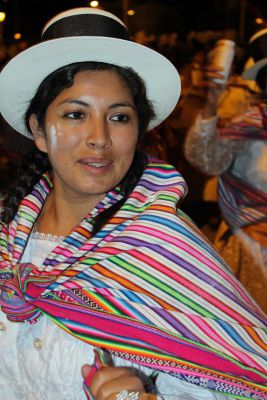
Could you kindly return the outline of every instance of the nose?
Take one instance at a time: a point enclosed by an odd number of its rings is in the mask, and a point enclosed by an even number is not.
[[[92,117],[88,123],[86,137],[86,145],[91,148],[100,149],[105,149],[111,146],[111,140],[109,132],[108,124],[107,124],[106,120],[99,117]]]

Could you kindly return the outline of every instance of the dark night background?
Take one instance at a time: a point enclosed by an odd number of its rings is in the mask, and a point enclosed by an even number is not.
[[[267,1],[247,0],[163,0],[159,1],[153,0],[128,0],[127,2],[131,8],[136,9],[136,14],[132,17],[128,17],[128,23],[130,30],[134,33],[137,29],[144,28],[151,33],[157,33],[175,31],[181,36],[185,35],[189,30],[222,29],[237,29],[241,42],[246,40],[251,33],[252,21],[257,17],[267,18]],[[47,20],[58,12],[70,8],[90,5],[88,0],[0,0],[0,10],[6,11],[6,19],[3,24],[4,36],[6,42],[11,41],[15,32],[21,32],[22,38],[30,42],[34,42],[39,39],[40,31]],[[99,0],[101,7],[123,18],[123,0]]]

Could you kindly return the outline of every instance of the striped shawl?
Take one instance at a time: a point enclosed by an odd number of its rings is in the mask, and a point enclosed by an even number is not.
[[[173,167],[163,162],[151,159],[138,184],[123,206],[99,232],[92,237],[91,232],[95,215],[122,198],[118,188],[107,194],[105,198],[54,250],[45,261],[46,271],[39,271],[34,265],[19,263],[32,228],[52,185],[48,174],[44,174],[32,193],[23,200],[16,216],[9,226],[3,228],[0,237],[1,252],[0,265],[0,304],[10,320],[20,322],[26,319],[33,323],[44,314],[68,333],[99,348],[105,348],[115,355],[172,375],[183,380],[238,399],[267,399],[266,317],[190,219],[179,210],[179,204],[186,189],[184,180]]]

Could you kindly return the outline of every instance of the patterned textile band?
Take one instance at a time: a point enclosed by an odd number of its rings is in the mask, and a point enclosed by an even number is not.
[[[265,400],[267,395],[267,352],[266,317],[190,219],[177,208],[186,190],[185,182],[173,167],[163,162],[151,159],[139,182],[122,207],[96,235],[90,236],[95,215],[121,199],[120,188],[113,189],[97,206],[50,254],[44,263],[49,271],[40,271],[34,265],[19,263],[33,226],[52,185],[49,175],[45,173],[32,192],[21,203],[18,213],[10,224],[2,229],[0,236],[1,253],[0,262],[0,304],[10,320],[20,322],[27,320],[34,323],[43,313],[67,332],[79,339],[139,364],[171,374],[177,378],[238,399]]]

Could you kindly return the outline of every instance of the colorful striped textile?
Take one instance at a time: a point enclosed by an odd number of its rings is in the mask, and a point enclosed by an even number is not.
[[[253,187],[238,177],[229,172],[228,172],[219,176],[218,189],[218,203],[224,219],[231,228],[241,228],[251,224],[263,221],[267,219],[267,193]]]
[[[267,107],[265,103],[260,100],[258,105],[250,106],[244,113],[239,115],[235,117],[229,122],[224,126],[219,128],[219,131],[222,138],[233,139],[250,139],[267,140]]]
[[[163,162],[151,159],[136,187],[120,209],[96,235],[90,236],[95,215],[121,199],[119,187],[108,193],[105,198],[54,250],[44,262],[48,271],[40,271],[34,265],[20,263],[21,256],[36,219],[52,185],[48,173],[44,175],[31,194],[24,199],[14,220],[0,234],[1,255],[0,262],[0,304],[10,320],[19,322],[27,319],[33,324],[43,313],[68,333],[98,348],[103,348],[118,356],[153,369],[163,371],[191,383],[237,399],[252,399],[263,400],[267,398],[267,323],[266,316],[255,303],[191,220],[179,210],[179,204],[186,190],[185,181],[173,167]]]

